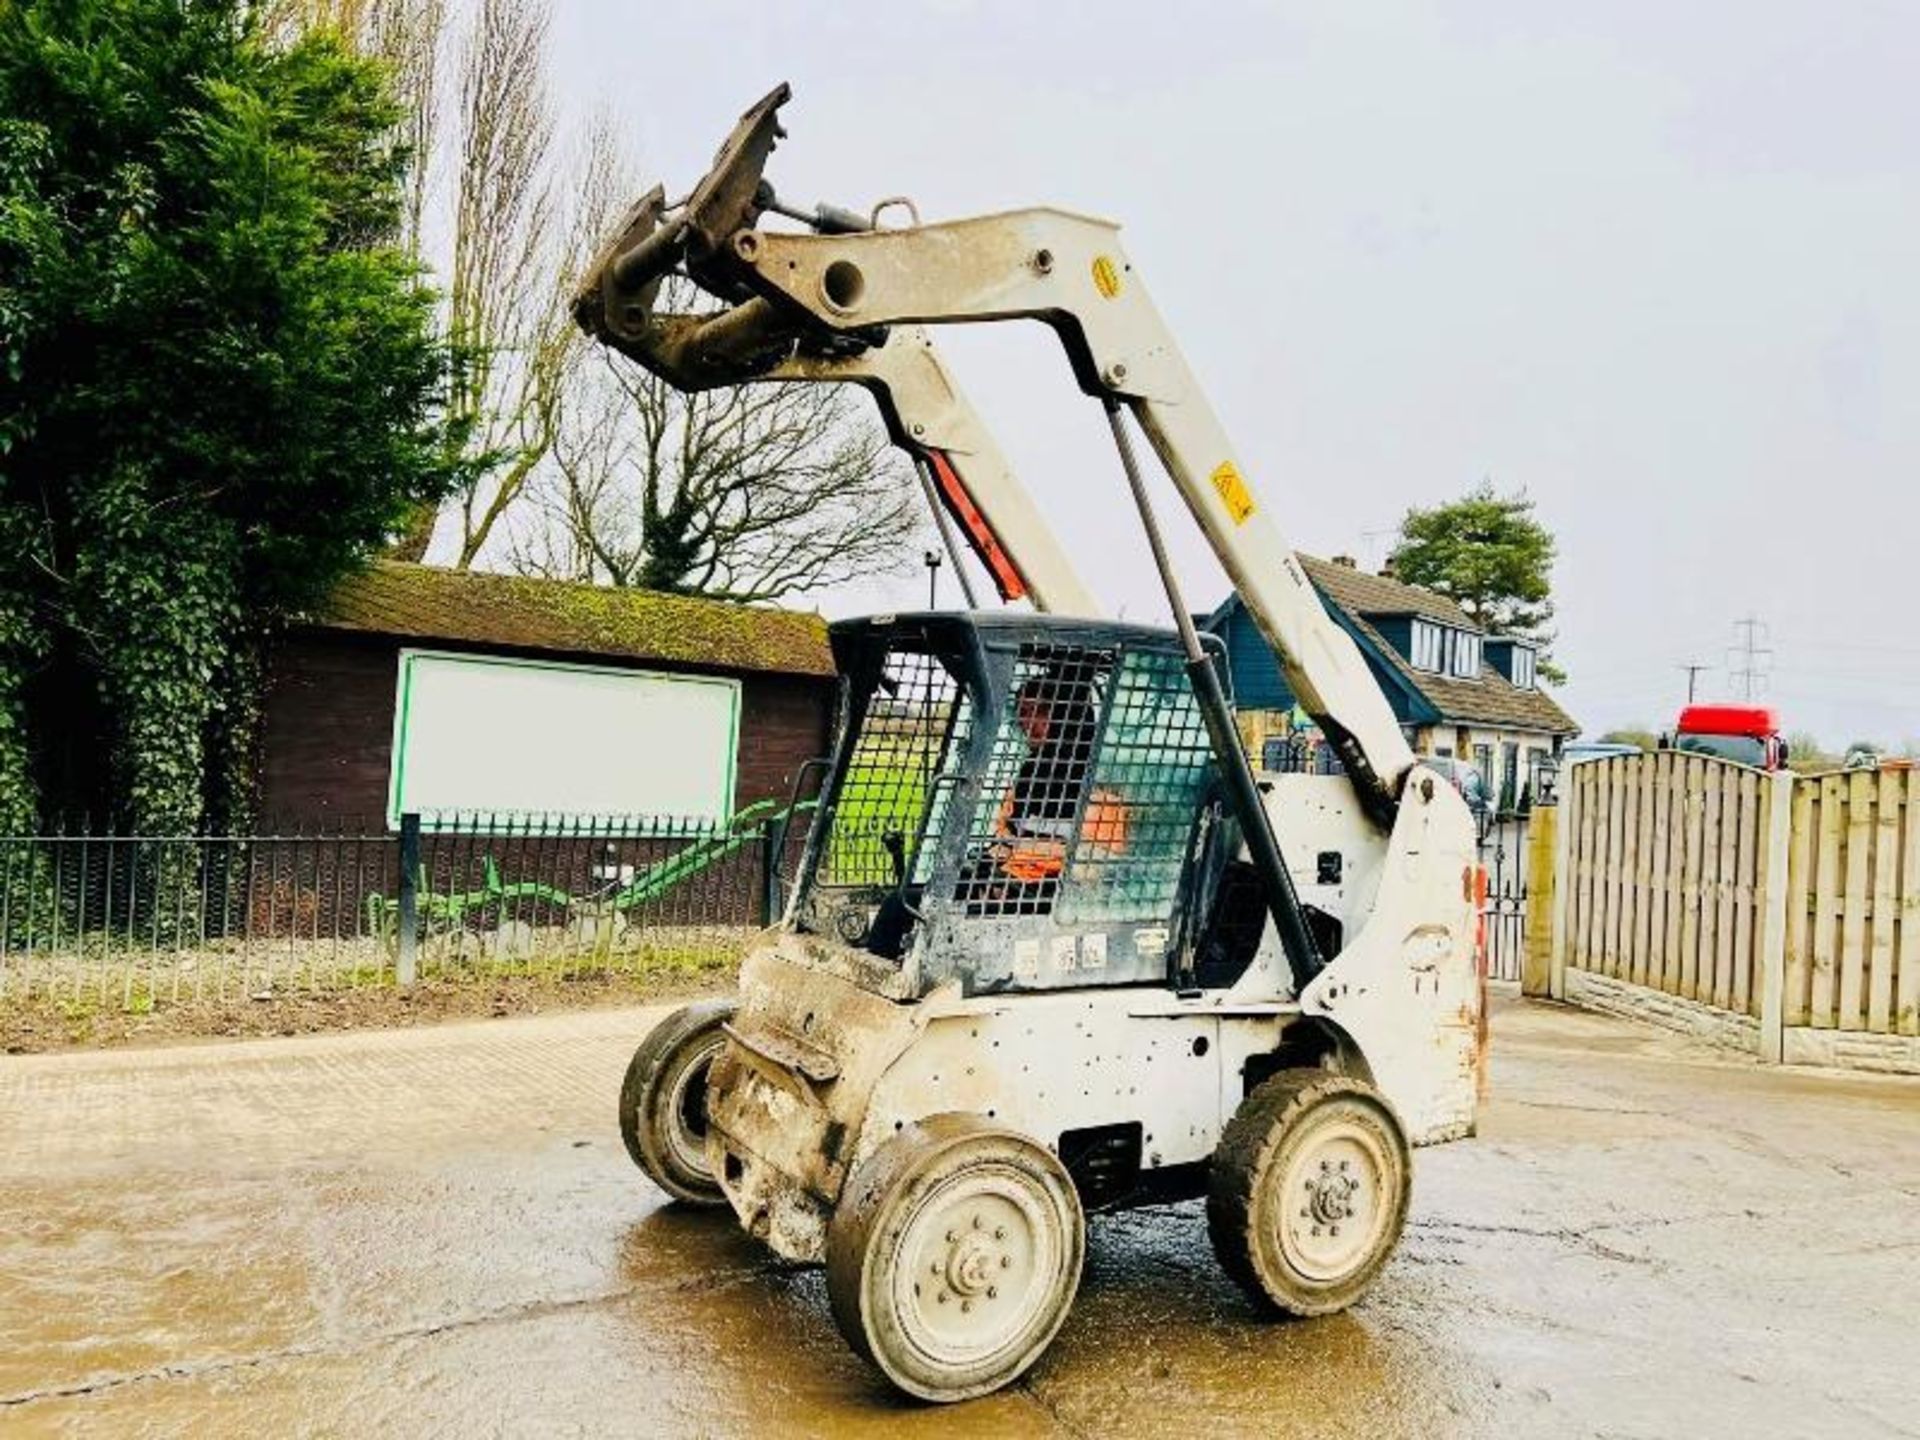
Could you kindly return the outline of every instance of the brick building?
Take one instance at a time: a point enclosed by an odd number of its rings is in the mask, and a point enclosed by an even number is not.
[[[823,622],[819,616],[677,596],[380,561],[342,584],[323,609],[292,629],[276,647],[271,666],[259,774],[261,815],[274,824],[396,823],[400,811],[538,812],[569,817],[642,814],[713,822],[759,799],[786,799],[801,766],[829,745],[836,679]]]

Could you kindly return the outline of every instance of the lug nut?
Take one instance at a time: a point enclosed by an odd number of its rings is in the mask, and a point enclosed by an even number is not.
[[[963,1313],[971,1313],[972,1305],[970,1300],[963,1300],[961,1306]]]
[[[1010,1257],[1003,1255],[1000,1259],[1000,1268],[1010,1268],[1011,1262]]]
[[[976,1214],[972,1219],[972,1227],[977,1230],[983,1228],[983,1222],[980,1216]]]
[[[997,1298],[998,1291],[996,1286],[990,1285],[987,1290],[987,1295],[989,1299]]]

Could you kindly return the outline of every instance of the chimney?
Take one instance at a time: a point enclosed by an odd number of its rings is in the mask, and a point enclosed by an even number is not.
[[[1353,556],[1341,554],[1332,557],[1331,563],[1337,566],[1351,570],[1357,569],[1357,562]]]
[[[1397,579],[1393,557],[1389,556],[1382,564],[1378,573],[1382,578]]]

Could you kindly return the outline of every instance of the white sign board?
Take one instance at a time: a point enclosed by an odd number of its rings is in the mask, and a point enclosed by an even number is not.
[[[736,680],[403,649],[400,655],[389,794],[389,824],[408,811],[419,811],[430,826],[434,811],[490,815],[538,814],[579,819],[614,816],[719,822],[732,812],[741,688]]]

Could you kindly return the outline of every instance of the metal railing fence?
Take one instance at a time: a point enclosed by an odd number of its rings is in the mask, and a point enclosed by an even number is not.
[[[778,912],[799,857],[810,805],[791,813],[768,801],[718,823],[630,815],[581,820],[533,815],[407,815],[396,832],[381,824],[236,835],[146,836],[86,831],[0,837],[0,1002],[40,1000],[144,1010],[160,1005],[411,983],[416,978],[536,974],[560,977],[727,959]]]

